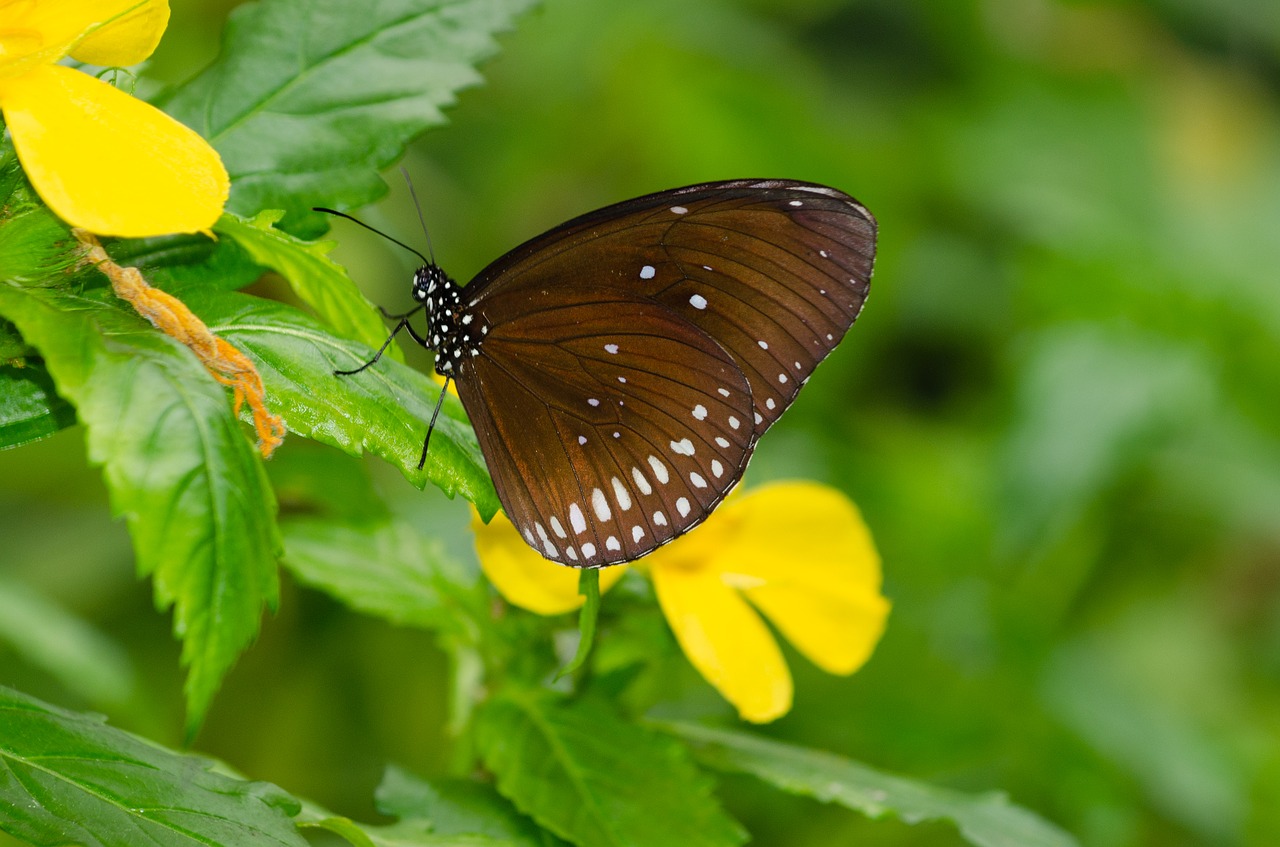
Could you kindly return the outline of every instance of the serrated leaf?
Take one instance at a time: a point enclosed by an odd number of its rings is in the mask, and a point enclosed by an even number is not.
[[[198,726],[223,676],[257,632],[263,606],[275,607],[278,589],[275,559],[280,545],[274,522],[275,502],[259,456],[231,412],[230,393],[213,380],[187,348],[159,332],[106,293],[81,295],[54,288],[19,289],[0,283],[0,310],[42,354],[60,394],[72,402],[86,427],[89,460],[102,466],[115,511],[126,518],[134,544],[140,574],[152,576],[157,606],[174,609],[174,631],[183,641],[182,661],[189,669],[186,686],[190,730]]]
[[[284,277],[301,300],[308,306],[338,335],[378,348],[386,340],[388,332],[373,305],[363,296],[342,267],[331,260],[328,255],[336,241],[304,242],[272,226],[284,213],[277,211],[263,211],[250,220],[226,212],[214,229],[236,240],[258,264],[273,269]],[[384,354],[403,362],[399,349],[393,344]]]
[[[699,761],[719,770],[750,774],[787,792],[839,804],[877,819],[890,814],[910,824],[928,820],[949,820],[957,826],[966,840],[980,847],[1079,847],[1070,835],[1027,810],[1010,803],[1003,793],[967,794],[884,773],[847,758],[742,733],[683,723],[665,723],[658,725],[691,743]]]
[[[563,703],[546,693],[519,691],[497,697],[481,706],[476,719],[476,744],[486,766],[495,774],[499,791],[544,828],[583,847],[645,847],[670,844],[685,847],[718,847],[742,844],[746,835],[711,796],[711,782],[692,765],[682,744],[649,729],[626,722],[599,704],[588,702]]]
[[[312,318],[293,307],[237,293],[182,289],[184,300],[214,331],[253,358],[263,378],[270,406],[283,416],[290,430],[359,456],[367,449],[396,465],[410,482],[420,488],[430,481],[451,497],[461,493],[488,519],[498,508],[497,497],[473,432],[458,401],[450,395],[436,424],[424,470],[417,469],[426,429],[440,389],[430,378],[401,363],[383,360],[358,375],[337,377],[333,370],[352,367],[370,359],[374,351],[367,346],[331,335]]]
[[[134,674],[126,653],[115,643],[87,623],[27,585],[0,577],[0,643],[6,643],[28,662],[55,677],[65,688],[78,694],[95,704],[121,704],[132,692]]]
[[[161,104],[166,111],[204,136],[220,153],[233,181],[228,210],[248,215],[263,209],[285,209],[284,229],[301,235],[323,231],[325,224],[310,208],[319,204],[358,208],[381,196],[387,189],[377,173],[401,156],[407,141],[444,119],[439,109],[453,102],[457,91],[481,81],[473,65],[497,51],[492,34],[510,27],[514,15],[526,8],[531,0],[400,0],[370,4],[336,0],[264,0],[239,6],[229,18],[222,54],[210,67]]]
[[[71,405],[56,393],[51,377],[43,367],[32,365],[21,367],[0,365],[0,449],[15,447],[47,437],[76,422],[75,413]]]
[[[358,522],[344,522],[320,518],[293,520],[282,525],[285,541],[285,564],[300,582],[326,592],[355,609],[399,624],[438,630],[474,638],[475,621],[484,619],[486,596],[479,580],[448,558],[439,544],[425,539],[411,527],[394,519]]]
[[[530,819],[520,814],[490,785],[469,780],[423,780],[392,764],[388,768],[375,794],[378,810],[403,822],[421,821],[437,832],[452,835],[479,834],[516,847],[554,847],[565,843],[544,830],[539,829]]]
[[[65,711],[0,686],[0,829],[31,844],[52,847],[75,843],[87,847],[191,847],[192,843],[214,845],[249,844],[307,847],[289,819],[298,811],[298,802],[270,784],[237,780],[210,770],[211,762],[193,756],[176,754],[123,731],[106,726],[102,718]]]

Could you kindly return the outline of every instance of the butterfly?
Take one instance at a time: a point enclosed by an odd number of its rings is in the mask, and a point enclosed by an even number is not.
[[[736,180],[700,184],[650,194],[579,216],[523,244],[491,263],[464,288],[425,256],[411,283],[415,308],[402,316],[378,355],[348,376],[372,365],[402,328],[436,355],[435,371],[454,383],[474,428],[503,509],[530,547],[560,564],[591,568],[634,561],[702,523],[739,481],[760,437],[791,404],[816,367],[842,339],[864,306],[874,261],[878,225],[869,211],[849,195],[824,185],[788,180]],[[409,322],[418,312],[425,313],[425,333]],[[421,456],[424,463],[434,415]]]

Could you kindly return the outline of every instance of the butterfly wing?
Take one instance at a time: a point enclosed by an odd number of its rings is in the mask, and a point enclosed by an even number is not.
[[[631,200],[582,216],[520,246],[490,265],[463,290],[464,308],[485,337],[456,373],[460,396],[472,420],[504,508],[531,546],[565,565],[596,566],[634,559],[701,522],[739,479],[757,439],[784,411],[817,365],[845,335],[867,298],[877,227],[868,210],[836,189],[792,181],[746,180],[691,186]]]
[[[868,294],[878,226],[870,213],[852,197],[826,186],[786,180],[738,180],[690,186],[626,201],[576,218],[518,247],[486,268],[465,289],[466,295],[484,302],[502,292],[551,286],[579,288],[585,292],[613,289],[653,298],[704,331],[731,355],[750,383],[756,404],[751,417],[757,438],[778,419],[815,368],[843,338],[860,311]]]
[[[754,445],[749,384],[730,356],[702,331],[661,305],[644,298],[607,292],[584,297],[573,287],[505,291],[492,302],[498,311],[514,310],[521,318],[490,327],[476,354],[461,361],[456,381],[508,516],[530,545],[549,558],[572,566],[593,567],[636,559],[696,525],[719,503],[740,477]]]

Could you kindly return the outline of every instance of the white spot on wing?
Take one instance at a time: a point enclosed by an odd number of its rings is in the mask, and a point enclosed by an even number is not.
[[[730,392],[724,388],[718,388],[718,393],[719,393],[726,398],[730,396]]]
[[[682,517],[686,517],[690,511],[690,505],[688,499],[684,497],[680,497],[676,503],[677,509],[680,513]]]
[[[757,343],[761,349],[768,350],[769,346],[767,342],[763,340],[759,340]]]
[[[648,481],[642,473],[637,467],[633,467],[631,471],[633,479],[638,489],[646,496],[652,494],[652,488]]]
[[[608,521],[612,515],[604,493],[600,488],[594,488],[592,492],[592,504],[593,510],[599,521]]]
[[[611,535],[606,539],[606,543],[605,545],[608,550],[617,551],[621,551],[621,546],[616,536]]]
[[[774,409],[776,404],[773,398],[766,398],[766,408],[770,410]]]
[[[730,442],[722,437],[718,436],[715,439],[716,444],[722,448],[726,449],[730,446]]]
[[[643,528],[639,525],[635,525],[632,529],[633,541],[638,543],[645,533]]]
[[[688,209],[684,207],[680,206],[670,206],[670,211],[678,215],[682,215],[687,213]]]
[[[585,444],[587,440],[585,436],[584,436],[579,435],[577,440],[578,440],[579,445],[585,445]]]
[[[717,460],[712,460],[711,465],[711,469],[714,475],[718,478],[723,475],[723,465]]]
[[[701,310],[705,310],[707,306],[707,302],[706,298],[698,294],[694,294],[689,299],[689,303],[695,308]]]
[[[640,278],[648,280],[653,278],[656,272],[654,267],[650,265],[644,265],[640,271]]]
[[[706,488],[707,484],[704,478],[698,472],[691,472],[689,477],[694,486],[698,488]]]
[[[568,537],[564,529],[557,517],[551,516],[550,521],[552,529],[559,538],[564,539]]]
[[[783,384],[787,383],[788,379],[787,375],[784,373],[779,373],[778,378],[779,383]]]
[[[593,407],[597,407],[600,405],[600,401],[595,398],[589,398],[587,401],[589,405]]]
[[[596,550],[595,545],[589,542],[582,545],[582,553],[585,558],[589,558],[594,557]]]
[[[586,529],[586,523],[583,514],[577,502],[570,505],[569,512],[570,522],[575,534],[582,534]],[[586,548],[584,545],[584,553]]]
[[[692,414],[694,418],[700,421],[705,420],[707,416],[707,411],[704,405],[698,404],[693,408]]]
[[[566,553],[569,559],[573,561],[578,561],[578,556],[575,550],[572,546],[566,547]]]
[[[616,500],[621,510],[625,511],[629,510],[632,504],[631,498],[629,492],[620,479],[613,476],[611,480],[614,491]]]
[[[657,458],[652,455],[648,457],[648,461],[653,471],[658,482],[665,485],[670,480],[666,466]]]
[[[607,344],[603,346],[607,353],[613,354],[617,354],[619,348],[617,344]]]
[[[694,446],[690,439],[685,438],[678,442],[674,441],[670,442],[671,449],[678,454],[692,456],[695,452]]]
[[[667,526],[668,524],[666,517],[662,511],[658,511],[654,513],[654,524],[657,526]]]
[[[734,416],[730,415],[728,418],[728,421],[732,429],[738,429],[740,425],[740,421]]]

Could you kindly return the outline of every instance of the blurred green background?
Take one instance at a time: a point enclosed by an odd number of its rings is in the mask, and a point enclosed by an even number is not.
[[[1280,845],[1280,5],[1271,0],[1052,2],[1048,0],[548,0],[502,39],[503,51],[408,159],[440,262],[462,280],[527,237],[601,204],[686,183],[732,177],[787,177],[829,183],[858,197],[880,218],[882,242],[871,298],[857,326],[758,450],[747,484],[785,477],[819,478],[848,492],[862,508],[881,549],[894,615],[873,661],[852,679],[828,678],[789,653],[797,679],[796,709],[767,732],[965,791],[1000,788],[1093,845]],[[372,789],[389,759],[429,776],[447,767],[445,666],[429,635],[358,617],[324,597],[287,584],[281,609],[226,683],[196,748],[349,815],[370,817]],[[11,616],[53,601],[105,633],[79,684],[46,676],[23,650],[75,650],[75,644],[0,645],[0,681],[69,707],[102,709],[117,724],[171,745],[182,742],[178,648],[133,572],[129,543],[75,430],[0,456],[0,588]],[[872,821],[730,778],[721,796],[762,845],[959,845],[953,829]],[[229,2],[174,0],[172,25],[142,83],[180,81],[213,56]],[[336,255],[371,298],[394,310],[407,306],[411,258],[346,225]],[[371,463],[381,492],[467,557],[466,507],[411,489],[394,471]],[[422,240],[406,190],[393,172],[389,199],[365,218],[415,245]],[[278,461],[309,451],[296,436]]]

